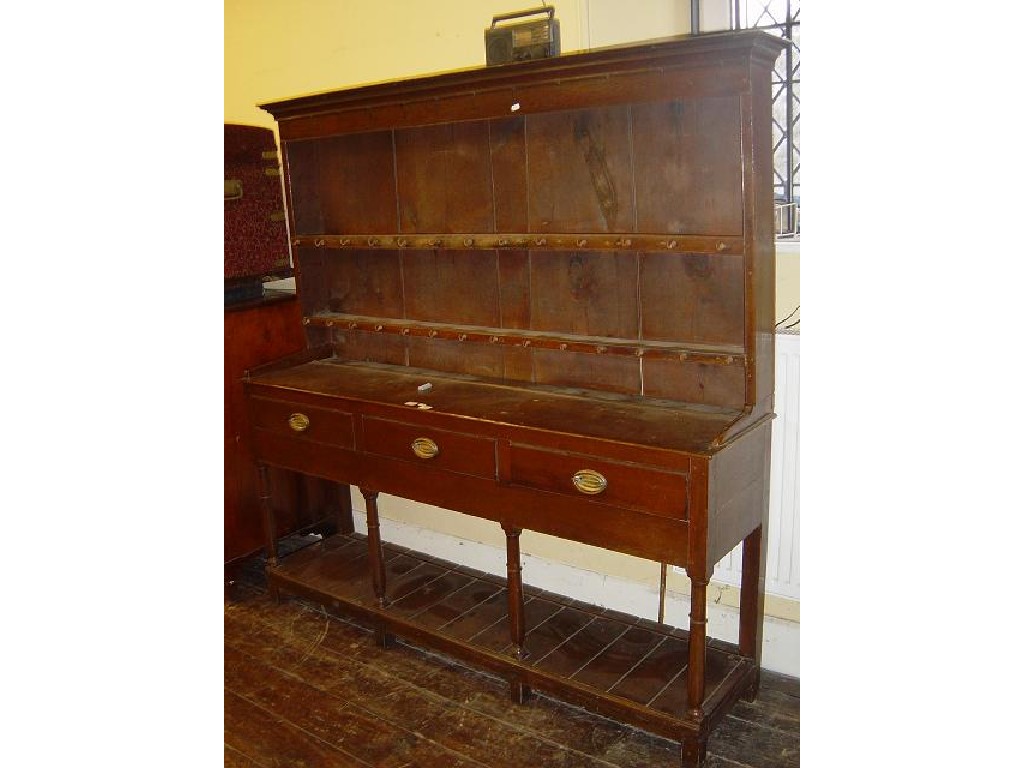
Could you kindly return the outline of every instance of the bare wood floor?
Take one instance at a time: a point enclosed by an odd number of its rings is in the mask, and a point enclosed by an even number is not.
[[[370,630],[305,602],[287,598],[275,605],[265,590],[260,561],[254,560],[238,573],[225,598],[225,766],[285,766],[378,766],[382,768],[484,768],[659,768],[680,765],[678,744],[539,695],[523,706],[511,703],[505,681],[471,670],[454,661],[401,643],[388,651],[375,646]],[[711,735],[708,768],[788,768],[799,765],[799,680],[765,672],[757,702],[739,702]]]

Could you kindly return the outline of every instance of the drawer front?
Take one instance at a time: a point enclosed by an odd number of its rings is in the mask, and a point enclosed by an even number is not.
[[[280,433],[267,430],[257,430],[253,437],[253,448],[259,460],[273,466],[340,483],[358,485],[362,476],[363,467],[356,451],[331,445],[291,437]]]
[[[681,520],[687,519],[687,475],[645,466],[606,461],[583,455],[556,452],[512,444],[511,448],[510,479],[511,484],[562,494],[627,509],[631,509]]]
[[[288,402],[258,398],[249,398],[254,427],[312,442],[327,444],[352,449],[354,444],[353,418],[351,414],[341,411]]]
[[[482,437],[439,430],[428,427],[374,418],[363,418],[363,449],[366,453],[413,462],[423,466],[492,479],[496,477],[495,445],[493,440]]]

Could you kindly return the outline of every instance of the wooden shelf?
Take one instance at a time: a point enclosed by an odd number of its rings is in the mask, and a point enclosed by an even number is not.
[[[495,344],[504,346],[527,347],[614,356],[641,357],[650,359],[690,361],[714,365],[745,365],[746,361],[742,345],[685,344],[653,341],[627,342],[620,338],[606,337],[588,337],[537,331],[425,322],[402,319],[369,317],[339,313],[325,312],[303,317],[303,325],[394,335],[433,338],[462,342]]]
[[[321,234],[305,235],[293,238],[293,245],[297,247],[314,247],[347,250],[377,249],[384,250],[407,249],[440,249],[453,250],[506,249],[615,251],[622,250],[740,254],[744,249],[743,237],[669,234],[604,233],[467,233],[449,234],[399,233],[377,234]]]
[[[663,736],[677,738],[681,729],[697,731],[702,725],[686,711],[686,674],[689,652],[689,632],[527,587],[525,591],[526,657],[517,659],[509,636],[506,581],[497,577],[395,545],[383,544],[388,594],[386,606],[379,607],[373,593],[366,537],[356,534],[339,534],[284,558],[277,567],[267,570],[271,588],[312,600],[368,622],[377,629],[466,660],[498,674]],[[735,645],[711,639],[706,645],[706,692],[700,722],[716,721],[751,683],[756,670],[751,659],[741,655]]]

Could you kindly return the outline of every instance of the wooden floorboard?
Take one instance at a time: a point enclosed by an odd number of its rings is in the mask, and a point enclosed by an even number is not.
[[[383,768],[501,768],[505,766],[545,768],[658,768],[679,765],[679,744],[539,695],[522,706],[510,702],[506,682],[401,642],[389,650],[374,645],[372,630],[300,600],[285,598],[278,605],[267,595],[259,561],[253,561],[227,590],[225,601],[225,766],[373,766]],[[760,696],[755,702],[738,702],[713,732],[708,746],[708,768],[791,768],[799,765],[799,681],[764,671]],[[430,614],[436,587],[448,585],[474,591],[486,584],[449,583],[443,568],[427,565],[408,571],[408,608]],[[584,636],[571,640],[582,619],[570,608],[550,625],[550,636],[538,637],[538,651],[563,641],[582,665],[599,647]],[[486,615],[477,614],[452,623],[453,630],[487,632]],[[658,648],[653,648],[649,663],[632,671],[632,676],[658,673]],[[614,643],[610,654],[633,641],[649,642],[640,629]],[[679,644],[669,637],[662,654]],[[621,685],[628,689],[631,676],[626,674]]]

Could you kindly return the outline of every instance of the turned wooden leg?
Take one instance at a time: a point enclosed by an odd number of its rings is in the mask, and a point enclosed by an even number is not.
[[[259,476],[260,507],[262,511],[267,565],[274,568],[278,562],[276,531],[276,521],[273,509],[271,504],[269,470],[265,464],[260,464],[258,468]]]
[[[514,657],[521,660],[525,657],[525,617],[524,596],[522,586],[519,540],[521,529],[503,525],[506,536],[507,560],[507,588],[509,625]],[[521,679],[515,678],[510,681],[512,701],[523,704],[529,696],[530,689]]]
[[[687,672],[687,706],[689,715],[698,721],[703,718],[702,706],[705,692],[705,663],[707,615],[706,592],[708,578],[704,576],[697,578],[691,576],[691,604],[689,628],[689,660]]]
[[[278,566],[277,531],[276,520],[271,502],[271,492],[269,474],[269,468],[261,462],[258,466],[260,502],[260,508],[262,513],[265,543],[267,569],[272,570]],[[273,581],[268,576],[268,591],[270,595],[276,602],[280,602],[280,593]]]
[[[759,526],[743,540],[740,600],[739,633],[739,649],[741,654],[753,659],[756,667],[754,680],[744,696],[747,700],[753,700],[757,695],[759,686],[763,629],[766,567],[764,547],[763,526]]]
[[[384,608],[386,604],[386,574],[381,542],[379,518],[377,503],[378,492],[359,488],[366,502],[368,542],[368,554],[373,590],[379,608]],[[382,618],[378,623],[375,632],[375,639],[378,645],[389,648],[393,639],[387,631],[385,622]]]
[[[379,607],[385,607],[386,579],[380,533],[379,515],[377,505],[378,492],[360,489],[366,503],[368,543],[369,549],[368,553],[373,589]]]
[[[522,587],[519,543],[520,529],[503,526],[506,535],[507,557],[507,578],[508,608],[510,632],[514,655],[520,659],[524,657],[525,624],[524,617],[524,599]]]

